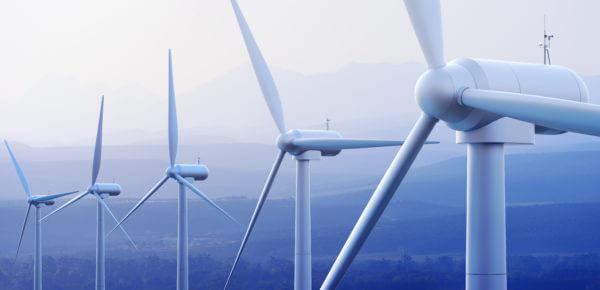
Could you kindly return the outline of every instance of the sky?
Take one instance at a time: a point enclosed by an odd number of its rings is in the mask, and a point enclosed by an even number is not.
[[[76,1],[8,0],[0,2],[0,33],[3,45],[0,55],[0,109],[0,134],[31,142],[41,123],[52,118],[63,120],[54,124],[78,126],[93,130],[96,117],[84,121],[73,112],[86,105],[95,110],[100,94],[124,88],[139,88],[146,95],[162,99],[166,92],[166,57],[168,48],[173,48],[176,70],[176,91],[186,93],[248,63],[247,55],[228,0],[180,0],[162,1],[132,0]],[[270,66],[308,75],[333,72],[350,63],[402,63],[411,61],[424,62],[402,2],[397,0],[350,1],[332,0],[238,0]],[[537,45],[540,41],[544,14],[548,17],[550,31],[556,35],[552,48],[553,62],[571,68],[583,75],[600,75],[600,58],[593,57],[600,48],[600,22],[596,14],[600,9],[600,1],[594,0],[502,0],[447,0],[442,2],[446,60],[464,56],[540,63],[543,54]],[[70,79],[76,89],[55,87],[45,95],[36,90],[56,78]],[[48,137],[65,135],[69,131],[58,126],[47,130],[44,140],[36,139],[39,146],[55,144]],[[63,90],[81,93],[81,103],[61,98]],[[140,102],[158,103],[158,99],[139,99]]]

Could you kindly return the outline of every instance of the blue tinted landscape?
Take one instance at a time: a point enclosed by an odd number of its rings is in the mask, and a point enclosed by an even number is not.
[[[600,68],[598,28],[600,1],[521,0],[380,0],[376,1],[294,0],[146,1],[5,0],[0,2],[0,140],[4,143],[0,150],[0,290],[134,290],[213,290],[600,290]]]
[[[516,146],[507,157],[507,230],[509,285],[512,289],[599,289],[600,265],[600,196],[597,189],[600,184],[594,173],[600,161],[599,143],[586,142],[575,145],[541,145],[539,154],[523,154]],[[399,191],[342,283],[339,289],[461,289],[464,285],[465,223],[465,162],[458,149],[457,156],[446,160],[425,162],[413,170]],[[314,176],[313,223],[313,288],[317,289],[367,201],[382,169],[377,167],[395,153],[392,148],[369,154],[373,164],[362,163],[368,174],[353,172],[348,165],[364,158],[363,153],[348,152],[339,160],[323,160],[313,166],[316,172],[326,171],[338,173]],[[107,273],[109,289],[163,289],[175,287],[176,205],[173,188],[169,187],[124,224],[140,248],[135,251],[120,232],[113,233],[107,240]],[[276,184],[273,199],[268,200],[238,271],[233,275],[232,289],[290,289],[293,278],[293,168],[290,160],[285,160],[282,178]],[[95,202],[85,200],[44,223],[44,285],[50,289],[82,289],[94,287]],[[190,198],[190,288],[195,289],[222,289],[244,229],[229,222],[200,200]],[[9,285],[2,289],[31,289],[32,231],[27,229],[21,256],[15,262],[14,255],[19,229],[16,225],[22,219],[24,203],[18,201],[3,202],[0,212],[0,233],[7,238],[0,241],[0,285]],[[212,178],[218,180],[221,174],[233,172],[252,180],[246,183],[219,181],[223,187],[208,183],[198,185],[220,192],[240,191],[240,196],[216,199],[218,203],[240,221],[248,221],[256,202],[251,196],[260,188],[260,180],[266,171],[217,166]],[[137,166],[160,168],[161,161],[128,160],[127,168],[117,159],[109,159],[105,166],[114,172],[132,170]],[[120,217],[128,211],[136,198],[108,200],[115,213]],[[244,151],[261,145],[213,145],[220,150]],[[267,159],[274,151],[266,146],[254,157]],[[431,151],[460,147],[452,143],[425,149]],[[86,162],[69,161],[67,168],[86,167]],[[108,146],[109,156],[131,148],[115,148]],[[51,167],[54,160],[35,164],[40,168]],[[63,149],[55,148],[53,158],[58,158]],[[321,178],[335,180],[334,184],[321,182]],[[210,145],[198,146],[210,153]],[[138,183],[132,183],[124,189],[135,187]],[[41,148],[30,151],[45,151]]]

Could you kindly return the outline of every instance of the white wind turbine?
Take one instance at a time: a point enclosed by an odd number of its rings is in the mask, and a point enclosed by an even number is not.
[[[168,179],[172,179],[178,182],[179,187],[178,204],[178,222],[177,245],[177,290],[188,290],[189,286],[188,253],[188,205],[186,195],[186,188],[189,189],[222,213],[229,219],[239,225],[239,222],[220,207],[206,195],[192,184],[193,181],[200,181],[204,180],[208,177],[209,171],[206,166],[198,164],[176,164],[176,159],[178,144],[178,133],[176,107],[172,65],[171,50],[169,50],[168,73],[169,84],[168,113],[168,134],[170,165],[166,170],[166,174],[126,215],[117,225],[120,225],[157,191]],[[115,230],[116,226],[109,233]]]
[[[456,132],[457,143],[467,143],[466,290],[503,290],[507,289],[506,267],[505,178],[504,155],[504,144],[533,144],[535,134],[557,134],[568,131],[590,135],[600,136],[600,106],[587,103],[588,97],[587,88],[579,76],[570,70],[559,66],[461,58],[446,64],[443,55],[441,11],[439,0],[404,0],[405,5],[429,68],[421,77],[415,87],[416,98],[423,113],[387,171],[361,215],[327,276],[321,288],[328,290],[335,289],[384,211],[431,131],[440,119]]]
[[[69,195],[78,192],[76,191],[46,195],[32,195],[30,189],[29,183],[22,169],[13,153],[11,147],[5,139],[5,144],[22,186],[27,196],[27,200],[28,206],[23,225],[21,230],[16,253],[16,256],[18,256],[25,229],[27,225],[29,214],[32,206],[35,206],[35,232],[34,237],[35,241],[34,246],[34,285],[33,290],[42,290],[42,243],[41,236],[42,232],[41,223],[41,206],[44,205],[49,206],[54,204],[56,199],[60,197]]]
[[[310,199],[310,160],[318,160],[322,156],[335,156],[345,149],[355,149],[402,145],[404,141],[353,139],[342,138],[341,134],[332,130],[286,130],[283,111],[278,91],[267,64],[262,55],[236,0],[230,0],[258,81],[263,95],[280,134],[277,140],[277,145],[280,149],[262,191],[235,259],[225,286],[227,288],[244,249],[272,185],[285,154],[289,153],[296,161],[295,238],[294,281],[294,290],[306,290],[311,289],[311,222]]]
[[[96,183],[100,168],[102,145],[102,136],[103,120],[104,96],[102,96],[99,117],[93,160],[91,184],[86,191],[67,202],[60,207],[44,217],[43,220],[53,215],[68,206],[78,201],[87,195],[91,195],[95,197],[97,201],[97,230],[96,253],[96,263],[95,286],[95,290],[105,290],[105,233],[104,210],[106,210],[117,223],[118,220],[104,200],[110,196],[117,196],[121,193],[121,189],[120,185],[113,183]],[[134,247],[137,248],[135,244],[123,227],[119,227]]]

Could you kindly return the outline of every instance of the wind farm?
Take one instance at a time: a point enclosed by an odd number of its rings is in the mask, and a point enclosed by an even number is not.
[[[0,289],[122,290],[207,289],[381,290],[398,289],[536,290],[599,289],[600,266],[600,197],[597,165],[600,159],[600,58],[596,58],[599,3],[591,0],[568,3],[563,1],[381,0],[366,2],[244,0],[155,2],[142,1],[90,3],[30,1],[0,3],[0,22],[5,29],[0,88],[0,135],[7,150],[0,157]]]

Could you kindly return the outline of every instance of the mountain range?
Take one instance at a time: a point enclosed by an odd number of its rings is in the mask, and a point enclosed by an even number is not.
[[[133,79],[129,84],[116,88],[103,88],[102,84],[86,84],[70,76],[58,75],[49,75],[40,80],[22,96],[8,99],[4,105],[13,109],[0,116],[0,121],[9,124],[19,122],[19,127],[7,126],[0,137],[36,146],[88,146],[93,140],[100,94],[106,95],[105,128],[105,143],[113,145],[156,145],[165,143],[166,129],[166,78],[164,92],[156,92],[148,89]],[[289,70],[274,68],[273,75],[278,85],[289,128],[325,128],[325,118],[331,118],[331,127],[349,137],[383,137],[404,138],[420,112],[413,96],[413,86],[426,67],[414,61],[400,64],[380,63],[376,64],[350,63],[333,72],[305,75]],[[178,110],[181,144],[231,143],[238,142],[272,144],[276,136],[276,130],[265,105],[251,68],[248,63],[187,91],[177,91]],[[600,76],[585,76],[584,80],[588,84],[592,102],[600,102]],[[62,114],[66,105],[71,109],[68,114]]]

